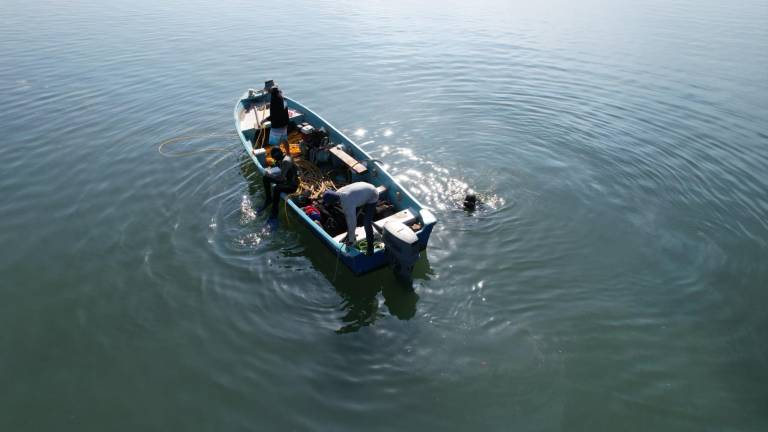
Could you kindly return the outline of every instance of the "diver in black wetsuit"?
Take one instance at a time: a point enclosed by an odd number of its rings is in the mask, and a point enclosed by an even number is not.
[[[280,196],[282,192],[290,194],[296,191],[298,187],[298,175],[295,163],[290,155],[284,155],[280,148],[273,146],[270,150],[270,155],[274,161],[279,161],[279,172],[275,173],[266,172],[263,178],[263,183],[266,197],[264,203],[258,212],[262,212],[271,204],[272,206],[269,221],[272,223],[276,223],[279,207]],[[270,187],[274,184],[274,190]]]

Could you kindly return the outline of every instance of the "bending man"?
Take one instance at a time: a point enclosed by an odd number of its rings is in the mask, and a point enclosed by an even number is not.
[[[354,182],[335,191],[328,190],[323,193],[323,204],[333,204],[339,201],[344,212],[347,226],[347,237],[345,244],[350,245],[354,244],[357,216],[357,207],[364,207],[364,223],[367,245],[367,255],[373,255],[373,229],[372,224],[378,198],[378,190],[372,185],[365,182]]]

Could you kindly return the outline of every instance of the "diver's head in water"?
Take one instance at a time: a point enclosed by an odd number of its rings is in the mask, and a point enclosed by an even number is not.
[[[477,206],[477,196],[473,190],[469,190],[466,194],[463,204],[464,210],[470,212],[475,210]]]

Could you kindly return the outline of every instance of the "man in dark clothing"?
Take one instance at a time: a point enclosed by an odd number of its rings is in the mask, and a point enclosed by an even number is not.
[[[270,150],[271,157],[279,166],[267,170],[263,178],[263,183],[266,197],[264,203],[258,212],[262,212],[271,204],[272,206],[269,221],[271,223],[276,223],[279,207],[280,197],[281,193],[291,194],[297,190],[299,181],[297,170],[293,160],[290,155],[284,155],[279,147],[272,147]],[[271,189],[274,183],[274,190]]]
[[[287,140],[287,128],[289,121],[289,113],[287,107],[287,103],[283,97],[282,92],[277,86],[271,88],[270,101],[270,115],[266,117],[263,121],[270,121],[270,125],[269,146],[278,146],[283,142]]]

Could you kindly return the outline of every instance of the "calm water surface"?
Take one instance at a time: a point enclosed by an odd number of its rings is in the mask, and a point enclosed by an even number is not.
[[[250,2],[165,1],[67,2],[2,0],[0,35],[0,197],[0,431],[270,430],[579,430],[768,431],[768,1],[546,1],[528,2],[299,1],[271,6]],[[309,232],[283,216],[279,232],[267,232],[253,210],[264,198],[259,179],[233,132],[232,108],[239,94],[271,77],[280,82],[288,94],[320,113],[389,165],[402,182],[441,218],[428,249],[417,266],[412,292],[401,288],[386,269],[357,279],[331,258]],[[471,216],[457,208],[463,192],[471,187],[481,192],[486,206]],[[162,148],[158,144],[179,135],[192,136]]]

